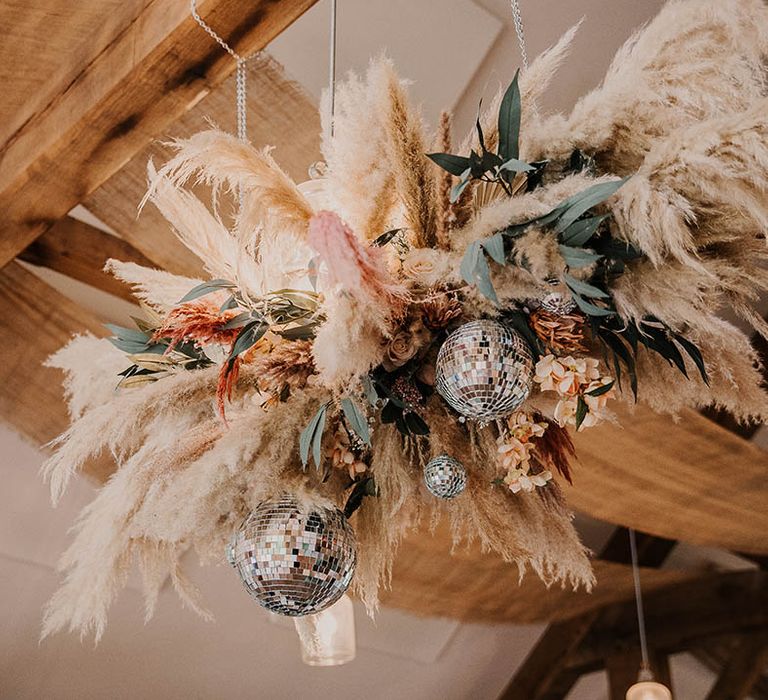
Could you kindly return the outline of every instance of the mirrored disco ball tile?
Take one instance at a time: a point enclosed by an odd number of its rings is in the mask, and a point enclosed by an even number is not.
[[[263,503],[248,516],[235,534],[227,554],[247,590],[258,603],[273,612],[290,616],[298,616],[317,613],[334,603],[348,588],[353,576],[356,563],[356,546],[354,533],[343,513],[337,510],[303,513],[297,501],[288,495],[280,499]]]
[[[534,366],[532,355],[525,339],[518,333],[499,322],[491,320],[481,320],[466,323],[450,334],[439,351],[436,368],[436,389],[451,407],[465,417],[485,421],[503,417],[518,408],[527,398],[531,388]]]
[[[442,499],[451,499],[462,493],[466,485],[467,475],[464,466],[457,460],[445,454],[434,458],[424,467],[424,479],[427,489],[435,496]]]

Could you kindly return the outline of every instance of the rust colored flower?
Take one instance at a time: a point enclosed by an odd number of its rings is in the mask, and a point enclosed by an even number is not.
[[[532,329],[550,351],[557,355],[564,355],[587,351],[584,342],[584,318],[579,314],[572,314],[559,316],[540,308],[533,311],[530,315],[530,324]]]
[[[424,302],[422,306],[422,319],[426,327],[433,331],[439,331],[444,329],[462,316],[463,312],[460,303],[455,297],[442,295]]]
[[[240,312],[235,309],[221,311],[215,303],[209,300],[196,300],[181,305],[171,310],[160,328],[155,330],[152,340],[168,339],[170,342],[168,352],[181,342],[191,341],[201,346],[214,343],[224,345],[232,345],[239,332],[240,328],[224,328],[226,324]]]

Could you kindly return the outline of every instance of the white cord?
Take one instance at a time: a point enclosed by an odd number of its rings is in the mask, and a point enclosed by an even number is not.
[[[229,54],[236,60],[236,99],[237,121],[237,137],[242,141],[247,141],[247,114],[246,91],[246,80],[247,76],[246,63],[252,56],[242,57],[219,35],[213,29],[209,24],[202,19],[197,10],[197,0],[190,0],[190,7],[191,15],[206,33]]]
[[[514,25],[518,40],[522,61],[522,65],[526,70],[528,67],[528,59],[523,25],[522,16],[519,4],[519,0],[510,0],[513,16]]]
[[[336,76],[337,31],[337,0],[331,0],[330,48],[329,65],[329,128],[330,136],[333,137],[334,133],[335,98]]]
[[[636,603],[642,663],[641,668],[648,671],[650,668],[648,656],[645,623],[638,560],[636,540],[636,535],[634,529],[629,528],[629,534],[634,587]]]

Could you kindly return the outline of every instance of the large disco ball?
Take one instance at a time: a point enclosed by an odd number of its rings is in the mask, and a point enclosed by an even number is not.
[[[478,320],[463,325],[449,335],[439,352],[436,365],[436,390],[450,406],[465,417],[482,421],[488,421],[503,417],[511,413],[521,405],[529,395],[534,369],[534,363],[529,346],[521,335],[498,321],[490,320]]]
[[[452,499],[464,491],[467,479],[467,474],[463,465],[456,459],[446,454],[442,454],[429,461],[424,469],[424,479],[427,489],[435,496],[442,499]]]
[[[356,566],[356,545],[354,533],[343,513],[336,509],[314,509],[306,513],[295,498],[287,495],[262,503],[248,515],[235,534],[227,552],[227,557],[238,573],[249,594],[262,606],[275,613],[293,617],[318,613],[336,602],[349,587]]]

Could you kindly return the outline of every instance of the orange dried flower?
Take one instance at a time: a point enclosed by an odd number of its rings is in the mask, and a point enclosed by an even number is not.
[[[170,339],[169,352],[178,344],[185,341],[192,341],[200,345],[215,343],[225,345],[232,345],[239,332],[240,328],[223,328],[227,323],[240,312],[235,309],[221,311],[215,303],[209,300],[196,300],[181,305],[171,310],[160,328],[156,329],[153,335],[153,340]]]
[[[531,328],[552,353],[559,355],[569,354],[587,351],[584,342],[584,332],[585,328],[584,317],[579,314],[557,315],[540,308],[533,311],[529,318]]]

